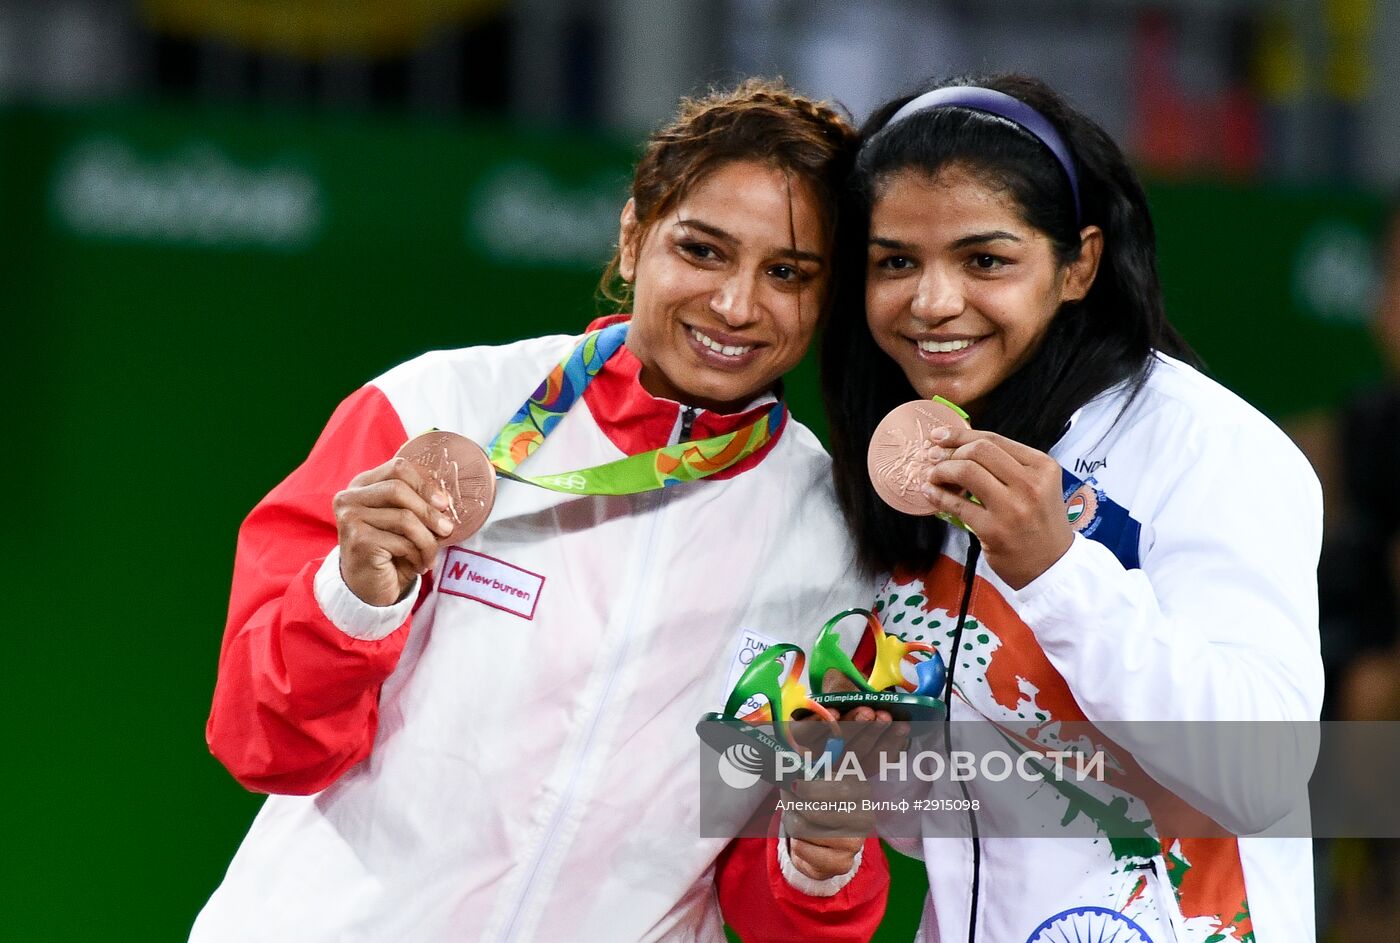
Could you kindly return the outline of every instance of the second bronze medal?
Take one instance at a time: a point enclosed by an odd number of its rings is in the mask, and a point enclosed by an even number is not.
[[[496,485],[496,472],[485,452],[473,441],[459,434],[434,430],[409,440],[396,454],[413,464],[448,496],[451,506],[447,513],[456,526],[445,542],[458,543],[467,539],[478,531],[487,520],[494,504]]]

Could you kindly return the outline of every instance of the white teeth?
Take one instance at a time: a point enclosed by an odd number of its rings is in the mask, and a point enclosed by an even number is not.
[[[722,345],[713,339],[692,327],[691,333],[702,345],[725,356],[732,357],[737,357],[747,353],[753,349],[753,345],[743,346]]]
[[[971,338],[944,342],[928,340],[921,340],[917,342],[919,349],[926,352],[939,353],[952,352],[965,349],[975,343]]]

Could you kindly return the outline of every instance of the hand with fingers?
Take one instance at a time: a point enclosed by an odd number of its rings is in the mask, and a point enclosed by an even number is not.
[[[867,807],[862,809],[862,802],[870,796],[869,785],[853,777],[829,779],[813,779],[792,784],[791,792],[784,795],[783,827],[788,837],[790,858],[797,870],[811,879],[822,881],[851,872],[856,856],[875,827],[874,813]]]
[[[370,605],[389,606],[401,600],[417,576],[431,568],[444,538],[452,533],[455,525],[447,513],[451,503],[438,484],[405,459],[398,457],[353,478],[346,489],[336,494],[333,505],[339,539],[341,578],[356,596]]]
[[[897,756],[908,748],[910,736],[910,723],[897,720],[887,711],[861,705],[846,712],[838,719],[845,738],[844,751],[855,754],[866,779],[872,781],[878,778],[882,762],[896,762]]]
[[[818,810],[784,807],[783,824],[788,837],[790,859],[800,872],[815,880],[825,880],[848,873],[854,865],[855,857],[876,827],[873,812],[861,804],[872,796],[869,783],[878,774],[882,755],[892,756],[906,749],[908,741],[908,724],[895,721],[889,713],[862,705],[841,715],[839,723],[844,737],[843,755],[852,752],[864,779],[851,772],[843,775],[841,760],[833,760],[833,779],[796,782],[785,798],[824,806]],[[854,803],[854,807],[836,808],[842,802]]]
[[[1014,589],[1021,589],[1050,568],[1070,547],[1074,537],[1064,509],[1062,466],[1048,454],[994,433],[969,429],[941,429],[934,432],[943,452],[930,471],[925,493],[938,510],[961,519],[980,541],[987,564]]]

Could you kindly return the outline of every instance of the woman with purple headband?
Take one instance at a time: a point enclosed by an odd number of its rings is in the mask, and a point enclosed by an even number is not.
[[[1154,229],[1142,187],[1110,136],[1038,80],[1004,75],[951,83],[884,105],[866,124],[854,172],[855,229],[846,247],[857,293],[836,306],[822,346],[838,491],[865,569],[880,579],[874,606],[888,630],[938,647],[949,665],[945,693],[951,720],[949,749],[977,751],[984,735],[1019,761],[1087,745],[1106,754],[1107,773],[1086,783],[1031,777],[1008,781],[1015,802],[998,805],[991,777],[913,784],[944,811],[892,821],[885,837],[926,860],[930,885],[920,939],[1009,943],[1090,939],[1125,941],[1312,940],[1312,860],[1307,838],[1250,838],[1292,810],[1298,782],[1277,771],[1310,767],[1307,739],[1286,734],[1244,759],[1223,752],[1189,763],[1137,721],[1313,721],[1322,692],[1315,576],[1321,525],[1320,488],[1307,462],[1275,425],[1202,372],[1166,318],[1156,270]],[[972,428],[926,430],[922,438],[924,514],[902,513],[880,502],[867,473],[867,448],[882,417],[903,402],[936,396],[965,408]]]

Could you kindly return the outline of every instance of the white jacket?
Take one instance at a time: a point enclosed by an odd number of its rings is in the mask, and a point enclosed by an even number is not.
[[[368,943],[480,940],[716,941],[724,939],[711,874],[724,840],[698,838],[698,717],[722,705],[744,659],[775,639],[809,645],[829,614],[868,599],[869,583],[853,577],[849,539],[834,503],[827,455],[809,431],[790,418],[770,448],[712,479],[631,497],[572,497],[502,480],[491,519],[477,535],[443,553],[419,593],[386,610],[364,605],[340,581],[329,497],[356,473],[386,460],[407,436],[436,426],[487,443],[578,338],[554,335],[509,345],[432,353],[392,370],[343,404],[305,464],[265,500],[245,522],[209,737],[212,749],[246,785],[263,791],[311,793],[269,797],[192,933],[191,940]],[[681,407],[640,390],[635,359],[624,347],[521,471],[535,476],[595,465],[677,440]],[[700,411],[694,439],[743,424]]]
[[[1066,478],[1067,502],[1074,502],[1079,532],[1066,556],[1018,593],[980,560],[957,667],[952,719],[986,718],[1007,732],[1043,741],[1063,721],[1316,721],[1323,698],[1315,574],[1321,535],[1321,490],[1307,461],[1278,429],[1238,397],[1184,364],[1162,356],[1139,398],[1120,419],[1126,391],[1112,389],[1081,408],[1051,454],[1084,488]],[[1024,813],[1046,825],[1040,837],[1012,837],[994,821],[982,820],[976,940],[991,943],[1086,939],[1177,941],[1253,940],[1278,943],[1314,940],[1311,848],[1308,838],[1169,839],[1150,860],[1134,860],[1108,841],[1056,834],[1067,802],[1052,789],[1026,790]],[[1267,739],[1269,747],[1246,757],[1198,757],[1184,764],[1162,725],[1110,725],[1118,742],[1153,780],[1238,833],[1258,832],[1296,808],[1299,795],[1283,784],[1282,771],[1310,770],[1317,743],[1303,730]],[[887,627],[903,628],[920,618],[918,633],[946,649],[960,609],[969,539],[952,528],[942,558],[928,574],[892,577],[878,597]],[[926,859],[930,885],[920,938],[954,943],[967,940],[974,851],[970,837],[928,837],[912,850]],[[971,832],[964,813],[942,812],[941,835]]]

